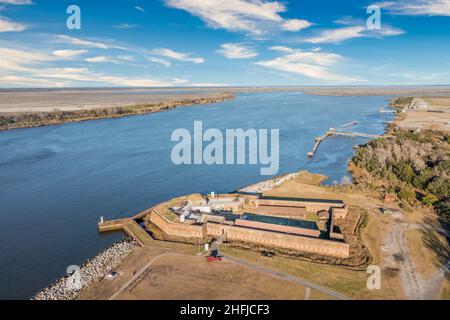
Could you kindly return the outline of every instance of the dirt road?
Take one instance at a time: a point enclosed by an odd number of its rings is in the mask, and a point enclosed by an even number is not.
[[[426,226],[419,224],[412,224],[403,222],[403,215],[399,213],[393,216],[392,222],[386,233],[381,250],[383,258],[384,268],[390,268],[399,270],[399,273],[406,298],[412,300],[432,300],[437,299],[438,295],[448,269],[449,263],[445,265],[431,277],[426,279],[422,275],[415,271],[415,267],[406,243],[406,231],[413,229],[422,229]]]

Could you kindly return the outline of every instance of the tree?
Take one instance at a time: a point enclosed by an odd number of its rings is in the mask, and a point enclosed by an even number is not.
[[[394,164],[393,169],[394,172],[399,178],[401,180],[408,183],[411,183],[415,175],[414,171],[411,166],[407,163],[403,162],[399,162],[399,163]]]
[[[405,201],[409,203],[413,203],[416,198],[416,196],[414,190],[409,187],[405,186],[404,186],[402,187],[401,187],[398,193],[398,196],[400,200]]]
[[[441,218],[448,222],[450,219],[450,201],[448,200],[444,201],[443,201],[436,204],[435,208]]]
[[[423,200],[421,200],[423,204],[429,206],[429,205],[433,205],[440,200],[434,195],[432,194],[427,194],[426,196],[421,199]]]
[[[415,187],[424,190],[427,188],[428,183],[432,180],[434,176],[432,171],[430,169],[426,169],[422,171],[421,171],[419,175],[414,177],[412,183]]]
[[[435,179],[428,184],[427,191],[432,194],[433,194],[439,198],[440,199],[450,198],[450,180],[445,178],[436,177]]]

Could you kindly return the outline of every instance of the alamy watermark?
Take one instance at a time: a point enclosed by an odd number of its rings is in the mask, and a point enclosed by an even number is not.
[[[72,291],[76,291],[81,290],[83,286],[82,284],[81,275],[81,271],[80,267],[75,265],[72,265],[67,268],[66,272],[67,276],[66,281],[66,289]]]
[[[372,265],[368,267],[367,272],[370,275],[367,280],[367,288],[370,290],[380,290],[381,288],[381,268],[376,265]]]
[[[178,143],[172,148],[171,157],[172,162],[177,165],[261,165],[260,172],[262,176],[275,175],[279,172],[279,129],[270,129],[270,134],[268,129],[226,129],[224,133],[220,129],[211,128],[204,131],[202,121],[194,121],[193,134],[187,129],[182,128],[174,130],[171,136],[171,141]]]
[[[372,5],[367,8],[367,14],[371,14],[367,20],[367,26],[368,30],[380,30],[381,28],[381,10],[380,6],[376,5]]]
[[[67,9],[66,11],[69,16],[66,21],[66,25],[69,30],[80,30],[81,28],[81,10],[79,6],[77,5],[70,5]]]

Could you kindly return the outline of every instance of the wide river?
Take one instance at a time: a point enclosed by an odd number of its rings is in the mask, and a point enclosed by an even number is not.
[[[0,133],[0,299],[26,299],[64,274],[68,265],[79,265],[121,238],[121,234],[100,235],[96,230],[100,215],[107,219],[130,216],[156,204],[181,195],[193,193],[228,192],[270,178],[260,176],[260,166],[209,166],[205,165],[175,166],[171,160],[171,151],[174,144],[170,139],[173,130],[179,128],[193,129],[194,120],[202,120],[205,128],[280,129],[280,174],[298,171],[303,169],[328,175],[330,183],[347,175],[347,163],[353,154],[353,146],[366,141],[365,139],[332,138],[325,140],[314,159],[308,159],[307,152],[311,150],[315,137],[330,129],[354,120],[360,121],[358,125],[347,129],[362,132],[379,134],[385,131],[385,121],[392,120],[392,114],[380,114],[379,108],[388,104],[388,96],[348,97],[313,96],[296,93],[258,93],[254,94],[240,94],[235,101],[174,109],[166,112],[115,119],[108,119],[4,132]]]

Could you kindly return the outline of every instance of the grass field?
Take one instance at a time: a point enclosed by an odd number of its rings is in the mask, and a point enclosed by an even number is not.
[[[305,287],[296,283],[277,278],[269,274],[227,261],[212,263],[207,262],[205,257],[196,255],[198,248],[194,246],[163,242],[158,242],[161,247],[143,248],[139,249],[116,271],[121,275],[113,281],[103,279],[100,284],[88,290],[81,295],[80,299],[108,299],[112,297],[119,300],[152,300],[156,299],[195,300],[237,299],[242,300],[275,300],[279,299],[296,300],[303,300],[307,297]],[[324,294],[312,289],[309,298],[315,300],[332,298]],[[140,270],[146,270],[141,277],[139,275]],[[136,281],[129,281],[136,278]],[[148,262],[152,262],[149,267]]]
[[[411,229],[406,231],[406,242],[412,258],[415,267],[415,271],[419,273],[425,277],[430,277],[438,271],[441,266],[439,262],[439,258],[434,254],[434,252],[428,249],[425,244],[424,234],[422,230],[415,229]],[[445,240],[438,239],[443,243],[441,244],[445,244]]]

